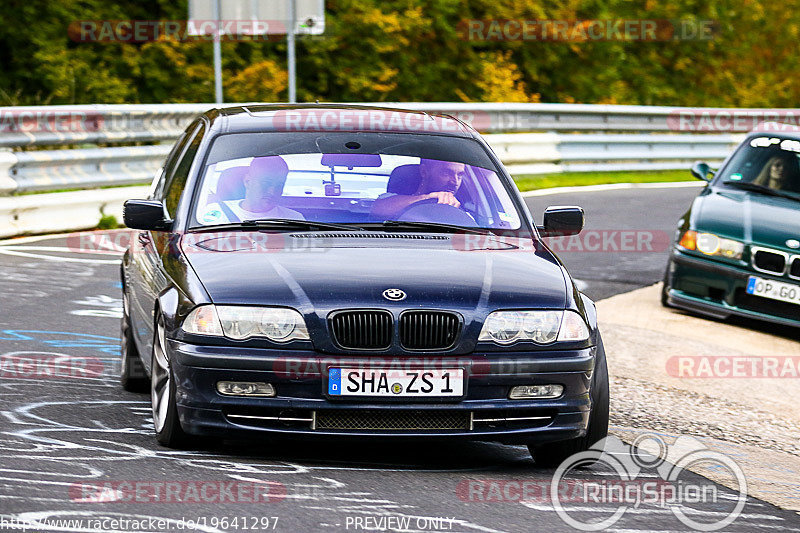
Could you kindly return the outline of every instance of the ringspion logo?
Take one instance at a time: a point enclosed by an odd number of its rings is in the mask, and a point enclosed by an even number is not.
[[[599,531],[612,527],[631,509],[637,509],[644,503],[667,509],[684,525],[697,531],[716,531],[729,525],[738,518],[745,505],[747,496],[747,481],[741,466],[728,456],[710,449],[697,439],[686,436],[679,437],[670,445],[659,436],[646,433],[638,436],[630,446],[614,436],[607,437],[594,444],[589,450],[577,453],[563,461],[553,474],[549,493],[556,513],[566,524],[579,531]],[[605,512],[599,521],[594,514],[590,518],[579,509],[564,504],[572,501],[573,494],[565,494],[560,488],[574,476],[574,470],[588,464],[610,469],[609,476],[599,480],[586,480],[581,482],[580,498],[586,503],[615,505],[613,512]],[[685,474],[693,468],[701,466],[712,470],[734,494],[723,494],[715,482]],[[713,503],[716,511],[708,516],[696,514],[693,506],[699,503]],[[645,469],[654,470],[657,476],[654,480]]]

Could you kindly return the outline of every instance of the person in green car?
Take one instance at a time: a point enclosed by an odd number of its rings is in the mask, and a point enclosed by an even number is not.
[[[800,167],[797,156],[791,153],[780,153],[770,158],[754,181],[755,184],[766,186],[773,189],[791,192],[800,192]]]

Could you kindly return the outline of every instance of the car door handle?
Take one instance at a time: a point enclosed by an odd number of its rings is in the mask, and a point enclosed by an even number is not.
[[[148,244],[151,240],[149,235],[148,232],[140,232],[138,235],[138,239],[140,243],[144,245]]]

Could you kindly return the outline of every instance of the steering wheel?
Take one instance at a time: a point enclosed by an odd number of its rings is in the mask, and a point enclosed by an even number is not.
[[[399,219],[407,214],[411,210],[419,206],[426,205],[434,204],[438,204],[438,198],[427,198],[413,203],[408,206],[399,213],[397,214],[395,218]]]
[[[459,208],[446,204],[439,204],[437,198],[429,198],[412,204],[405,209],[396,216],[396,220],[403,220],[415,222],[436,222],[461,226],[476,227],[476,222],[466,212]]]

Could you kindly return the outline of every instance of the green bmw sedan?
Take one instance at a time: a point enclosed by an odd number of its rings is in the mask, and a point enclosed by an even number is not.
[[[719,171],[713,172],[706,163],[698,162],[692,166],[692,175],[709,182],[679,222],[670,254],[661,297],[663,305],[691,311],[721,319],[734,315],[800,327],[800,133],[752,132],[722,165]]]

